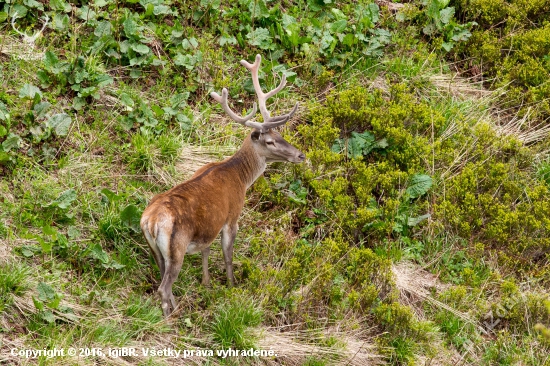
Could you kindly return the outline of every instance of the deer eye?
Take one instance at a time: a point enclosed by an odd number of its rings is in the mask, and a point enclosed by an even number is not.
[[[266,141],[266,144],[271,145],[275,145],[275,142],[271,140],[270,141]]]

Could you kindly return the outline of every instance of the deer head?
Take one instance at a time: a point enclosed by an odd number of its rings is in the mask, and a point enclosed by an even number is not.
[[[266,106],[266,101],[285,87],[286,83],[286,78],[283,74],[280,84],[274,89],[266,93],[262,91],[259,81],[258,72],[261,62],[261,56],[257,55],[253,65],[242,59],[241,64],[247,68],[251,73],[254,89],[257,95],[260,112],[263,118],[263,124],[252,120],[257,112],[257,104],[253,103],[253,111],[249,114],[245,116],[240,116],[230,109],[228,102],[228,91],[223,87],[221,96],[215,92],[210,93],[216,101],[220,103],[225,112],[234,120],[242,125],[255,129],[250,133],[250,138],[256,151],[260,156],[264,157],[266,162],[286,161],[296,163],[302,162],[305,158],[304,154],[285,140],[280,134],[273,129],[285,124],[297,110],[298,102],[289,113],[282,115],[272,117]]]

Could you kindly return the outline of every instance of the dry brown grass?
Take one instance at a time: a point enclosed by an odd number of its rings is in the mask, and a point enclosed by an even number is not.
[[[301,330],[285,331],[285,327],[264,329],[259,344],[259,349],[273,349],[278,356],[272,360],[265,360],[266,365],[281,365],[296,366],[301,365],[310,357],[320,358],[330,360],[330,365],[340,365],[363,366],[379,365],[383,363],[382,356],[376,353],[376,348],[370,339],[366,336],[364,331],[359,330],[341,329],[337,327],[316,330]],[[339,344],[330,347],[318,345],[328,338],[337,339]]]

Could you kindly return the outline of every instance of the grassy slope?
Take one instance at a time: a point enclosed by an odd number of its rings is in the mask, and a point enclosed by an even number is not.
[[[213,282],[210,288],[200,287],[200,256],[187,256],[174,290],[181,306],[173,320],[164,321],[154,292],[160,278],[141,235],[135,231],[132,209],[142,210],[152,196],[189,177],[198,166],[233,153],[248,131],[227,119],[206,97],[210,87],[228,86],[242,99],[248,97],[241,87],[247,76],[237,60],[252,57],[258,48],[220,47],[208,24],[185,30],[196,37],[204,60],[190,72],[169,62],[163,67],[143,67],[141,78],[131,79],[127,68],[105,63],[96,55],[87,59],[93,70],[110,75],[115,80],[79,111],[72,110],[75,94],[58,83],[42,88],[42,100],[51,102],[50,115],[67,111],[73,118],[67,136],[26,137],[3,166],[0,188],[0,253],[1,359],[20,364],[36,363],[9,357],[10,348],[155,346],[181,349],[276,348],[283,358],[263,360],[267,363],[322,365],[353,357],[353,364],[385,363],[398,364],[455,364],[460,358],[472,364],[548,365],[548,345],[529,323],[548,318],[543,309],[548,275],[518,274],[497,260],[494,252],[483,250],[451,229],[446,236],[436,234],[449,223],[438,217],[415,228],[414,235],[387,235],[385,240],[358,238],[355,233],[343,231],[340,242],[329,234],[341,230],[338,220],[308,221],[303,215],[322,216],[321,207],[312,187],[308,187],[307,205],[287,198],[300,193],[288,185],[305,176],[312,163],[299,167],[281,164],[273,165],[249,193],[236,244],[235,262],[238,287],[226,288],[222,254],[216,241],[210,260]],[[274,106],[283,111],[297,99],[307,106],[285,133],[313,158],[316,151],[300,135],[315,115],[325,113],[324,100],[329,91],[343,91],[362,84],[390,102],[394,84],[405,83],[418,104],[426,103],[432,113],[444,116],[444,139],[464,145],[451,150],[451,163],[443,165],[445,159],[423,162],[427,173],[439,179],[429,199],[434,202],[445,195],[445,184],[461,173],[467,160],[476,161],[476,147],[485,148],[475,131],[500,124],[491,93],[452,77],[442,59],[402,29],[386,56],[348,68],[334,68],[323,74],[311,71],[312,59],[298,54],[288,59],[302,80],[302,85],[293,84]],[[5,22],[0,24],[2,78],[1,95],[11,114],[11,131],[24,136],[33,123],[25,119],[34,102],[19,96],[23,84],[41,85],[36,75],[42,62],[18,59],[20,41]],[[392,273],[387,295],[381,295],[382,279],[371,308],[353,307],[353,286],[344,274],[351,269],[348,257],[356,247],[369,246],[377,256],[373,261]],[[172,95],[194,90],[182,113],[193,116],[191,126],[170,118],[155,135],[136,119],[129,132],[122,128],[123,118],[131,113],[122,93],[132,98],[134,111],[143,103],[169,107]],[[33,52],[53,51],[62,59],[73,59],[79,52],[79,40],[93,32],[71,17],[71,34],[47,30]],[[41,359],[43,364],[106,363],[171,364],[170,359],[141,357],[121,359],[90,357],[78,360],[69,358]],[[539,142],[526,150],[534,163],[524,170],[532,182],[545,145]],[[246,364],[256,362],[244,359],[194,358],[198,362]],[[324,257],[331,266],[345,263],[346,268],[336,278],[323,278],[334,270],[322,266]],[[74,190],[76,198],[65,206],[57,199],[68,190]],[[295,258],[313,258],[308,264],[314,271],[305,271]],[[483,325],[492,308],[496,327]],[[506,139],[506,124],[501,135],[490,135],[492,140]],[[392,24],[393,15],[385,11],[386,24]],[[265,84],[274,86],[276,79],[267,77]],[[326,286],[332,293],[320,293]],[[340,247],[344,241],[353,245]]]

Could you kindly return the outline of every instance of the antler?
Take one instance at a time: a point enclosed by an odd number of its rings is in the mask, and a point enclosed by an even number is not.
[[[254,103],[253,112],[245,117],[241,117],[233,112],[228,106],[227,97],[228,91],[224,88],[222,91],[222,96],[214,92],[210,95],[223,106],[222,107],[231,118],[240,123],[246,126],[260,130],[261,132],[265,132],[270,129],[277,127],[286,123],[292,116],[296,112],[298,107],[298,102],[295,106],[288,114],[272,117],[266,107],[266,101],[285,87],[286,83],[286,76],[283,74],[280,84],[274,89],[266,93],[263,92],[259,83],[258,72],[261,61],[261,56],[258,54],[253,65],[244,60],[239,62],[251,72],[254,89],[257,95],[260,109],[264,122],[260,123],[248,120],[255,115],[257,110],[256,103]]]
[[[23,41],[26,43],[33,45],[35,41],[42,33],[47,25],[49,21],[49,18],[46,14],[45,18],[45,22],[43,25],[42,29],[36,33],[32,36],[28,36],[27,34],[20,31],[15,27],[15,18],[16,20],[18,14],[17,11],[13,14],[11,22],[12,27],[16,32],[22,36],[23,36]]]

